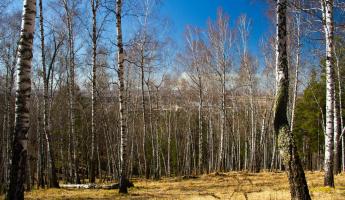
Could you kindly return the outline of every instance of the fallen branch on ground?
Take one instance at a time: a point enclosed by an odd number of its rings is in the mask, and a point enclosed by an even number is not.
[[[119,189],[119,183],[115,183],[106,185],[102,184],[103,185],[92,183],[88,183],[90,184],[62,184],[61,183],[60,188],[71,189],[109,189],[107,190],[114,189]],[[128,181],[127,186],[128,188],[133,187],[134,187],[134,184],[132,182]]]

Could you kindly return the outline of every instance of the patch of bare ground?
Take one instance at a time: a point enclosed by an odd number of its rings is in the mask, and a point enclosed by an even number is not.
[[[55,199],[220,199],[249,200],[286,200],[290,199],[286,174],[283,172],[264,172],[258,173],[236,172],[231,173],[209,174],[191,178],[182,177],[174,178],[164,178],[158,181],[139,179],[131,179],[134,183],[135,187],[129,189],[129,195],[120,195],[117,190],[87,189],[44,189],[34,190],[25,194],[25,199],[42,199],[46,200]],[[336,189],[323,187],[323,172],[306,172],[307,179],[312,199],[317,200],[341,200],[345,199],[345,174],[340,174],[335,177]]]

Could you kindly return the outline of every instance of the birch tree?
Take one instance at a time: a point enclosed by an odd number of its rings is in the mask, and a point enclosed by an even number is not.
[[[278,145],[282,159],[286,168],[290,187],[291,199],[298,200],[310,200],[310,197],[308,187],[305,176],[295,143],[293,134],[290,130],[289,123],[287,117],[287,111],[289,91],[288,61],[287,52],[287,0],[278,0],[276,3],[276,21],[277,19],[276,35],[276,92],[274,108],[274,130],[278,137]]]
[[[213,54],[212,56],[214,61],[213,62],[214,67],[213,69],[220,84],[221,90],[220,113],[220,136],[218,153],[217,166],[217,171],[221,170],[221,166],[223,161],[224,155],[224,138],[226,126],[226,84],[227,74],[229,70],[231,64],[230,59],[230,51],[232,44],[233,37],[231,31],[229,27],[229,16],[223,13],[222,9],[218,9],[217,18],[215,22],[209,22],[208,27],[208,37],[211,44],[211,50]]]
[[[250,156],[250,165],[251,171],[257,171],[257,160],[256,156],[257,150],[257,140],[256,129],[255,112],[254,97],[254,93],[255,71],[256,71],[255,62],[251,57],[247,49],[247,44],[249,39],[249,35],[251,30],[251,20],[246,17],[246,15],[241,15],[239,19],[239,26],[238,28],[240,37],[241,45],[241,51],[242,49],[241,56],[241,71],[244,72],[243,76],[245,86],[249,89],[250,119],[250,134],[251,134],[250,138],[251,140],[250,145],[251,149]]]
[[[125,58],[123,43],[122,30],[122,8],[123,4],[122,0],[116,0],[116,21],[117,43],[117,49],[118,47],[117,54],[117,66],[119,89],[119,100],[120,122],[120,161],[121,165],[120,172],[120,180],[119,193],[128,193],[127,189],[128,185],[127,172],[127,143],[126,120],[126,115],[125,108],[126,104],[125,99],[125,85],[124,74],[125,70],[124,66]]]
[[[94,183],[95,181],[95,138],[96,130],[95,117],[96,111],[95,113],[96,103],[96,93],[97,85],[96,87],[97,79],[97,42],[98,38],[97,29],[97,12],[100,4],[100,0],[90,0],[91,5],[92,17],[92,92],[91,119],[91,163],[90,182]]]
[[[203,173],[204,169],[205,157],[203,150],[204,150],[203,123],[203,115],[204,93],[204,77],[207,53],[207,48],[204,42],[201,37],[201,30],[195,27],[187,26],[185,36],[186,45],[186,49],[184,53],[180,56],[182,60],[183,64],[187,66],[187,73],[193,85],[196,89],[198,94],[198,150],[199,148],[198,157],[198,169],[199,173]]]
[[[74,178],[73,182],[79,184],[80,184],[80,178],[78,172],[79,165],[78,162],[78,140],[75,129],[75,50],[74,21],[74,14],[75,0],[72,0],[72,4],[69,0],[63,0],[63,6],[65,11],[68,36],[67,42],[68,44],[68,63],[69,69],[68,73],[69,93],[69,120],[70,126],[69,135],[71,148],[69,149],[73,150],[73,157],[73,168],[71,158],[70,161],[70,176]]]
[[[325,169],[324,185],[327,186],[334,187],[334,173],[333,175],[334,153],[333,151],[334,147],[334,61],[333,42],[334,38],[333,15],[333,0],[320,0],[322,10],[323,26],[325,36],[326,54],[326,121],[325,144],[325,148],[324,171]]]
[[[31,89],[31,74],[33,51],[33,43],[35,26],[36,8],[36,0],[23,0],[23,9],[21,31],[18,49],[17,72],[17,76],[16,80],[17,84],[16,89],[15,118],[15,125],[11,167],[9,187],[7,192],[6,199],[24,199],[24,185],[26,177],[27,157],[28,132],[30,125],[30,118],[29,104]]]
[[[54,153],[53,149],[51,145],[51,138],[50,134],[51,130],[50,125],[49,119],[50,121],[49,112],[49,100],[50,102],[49,95],[49,81],[53,63],[55,59],[55,57],[52,58],[51,63],[47,69],[46,63],[45,46],[44,24],[43,23],[44,18],[43,17],[43,9],[42,0],[39,0],[39,13],[40,25],[41,47],[41,55],[43,83],[44,87],[43,88],[43,95],[44,99],[43,104],[43,128],[46,141],[47,150],[48,158],[48,169],[49,183],[49,187],[58,188],[59,186],[58,179],[56,173],[55,164]],[[58,51],[58,47],[54,50]]]

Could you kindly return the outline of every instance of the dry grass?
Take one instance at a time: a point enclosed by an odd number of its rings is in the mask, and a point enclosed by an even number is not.
[[[199,178],[185,180],[181,178],[165,178],[159,181],[133,179],[135,187],[130,189],[128,195],[120,195],[117,190],[71,189],[56,189],[36,190],[26,193],[25,199],[42,199],[46,200],[53,199],[226,199],[243,200],[247,199],[252,200],[281,200],[290,199],[286,174],[284,173],[275,173],[263,172],[258,174],[246,173],[243,172],[239,173],[234,172],[218,175],[214,174],[204,175]],[[323,187],[323,173],[319,172],[308,172],[306,173],[311,194],[313,200],[340,200],[345,199],[345,178],[344,173],[335,177],[336,189]]]

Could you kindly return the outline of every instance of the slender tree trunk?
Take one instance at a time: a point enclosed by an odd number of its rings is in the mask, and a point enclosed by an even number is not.
[[[213,148],[214,140],[213,131],[212,116],[211,109],[209,105],[209,141],[208,139],[209,146],[208,144],[209,152],[209,172],[212,172],[214,169],[214,146]]]
[[[79,184],[80,184],[80,180],[78,170],[79,166],[78,165],[78,140],[77,135],[75,129],[75,56],[74,47],[73,16],[73,12],[67,0],[64,0],[64,7],[67,17],[68,40],[69,60],[69,107],[70,115],[69,113],[70,127],[70,137],[72,142],[71,149],[73,152],[73,173],[74,183]]]
[[[252,80],[250,73],[252,73],[248,70],[249,75],[250,89],[249,87],[250,99],[250,113],[251,131],[251,156],[250,160],[251,168],[250,170],[253,172],[257,171],[256,170],[256,156],[257,150],[256,145],[257,141],[256,134],[256,129],[254,116],[255,114],[253,98],[253,89]]]
[[[334,92],[334,172],[335,174],[339,174],[341,171],[341,148],[340,137],[341,133],[340,120],[340,109],[339,105],[338,96],[337,92]]]
[[[225,119],[226,115],[225,104],[226,97],[225,90],[225,68],[225,63],[223,63],[222,70],[222,75],[221,79],[222,91],[221,110],[221,114],[220,118],[221,122],[220,127],[220,143],[219,150],[217,167],[217,171],[220,171],[223,159],[224,149],[224,143],[225,125]]]
[[[338,94],[335,89],[334,96],[334,102],[335,100],[334,107],[334,170],[335,174],[339,174],[341,172],[342,168],[342,154],[341,133],[343,128],[342,121],[341,100],[341,85],[340,78],[341,80],[339,64],[339,59],[337,55],[335,50],[335,46],[334,45],[334,50],[335,64],[337,76],[336,79],[338,82]]]
[[[24,0],[23,5],[23,9],[21,31],[19,45],[18,49],[17,74],[15,117],[15,126],[13,146],[9,188],[7,192],[6,199],[12,200],[13,199],[19,200],[24,199],[24,185],[26,176],[27,158],[27,150],[28,131],[30,126],[29,121],[30,112],[29,111],[29,104],[31,89],[31,66],[32,68],[33,43],[35,26],[36,4],[36,0]]]
[[[273,171],[274,171],[275,168],[276,156],[277,158],[276,154],[277,144],[275,135],[273,136],[272,145],[272,157],[270,165],[270,170]]]
[[[238,162],[238,169],[239,171],[242,170],[241,161],[241,142],[240,127],[240,120],[241,119],[237,118],[237,128],[238,144],[238,160],[237,158]]]
[[[125,106],[126,102],[125,98],[124,73],[125,72],[124,65],[124,52],[122,34],[122,26],[121,22],[122,18],[122,0],[116,0],[116,22],[117,40],[117,44],[118,50],[117,54],[118,60],[118,68],[119,90],[119,99],[120,121],[120,136],[121,134],[120,143],[120,161],[121,165],[120,174],[120,182],[119,193],[128,193],[127,189],[128,185],[127,172],[127,143],[126,124],[125,126],[126,120]]]
[[[295,75],[295,79],[293,91],[293,96],[291,112],[291,118],[290,127],[290,131],[293,132],[295,116],[295,110],[297,98],[298,86],[299,73],[300,57],[300,46],[301,48],[300,39],[300,13],[298,12],[296,17],[297,23],[296,21],[297,31],[297,35],[296,37],[297,41],[296,58]]]
[[[337,56],[336,51],[334,51],[336,60],[337,73],[338,89],[338,94],[339,110],[340,128],[341,132],[343,132],[344,126],[343,122],[342,103],[342,91],[341,78],[339,64],[339,57]],[[341,147],[339,147],[341,153],[339,153],[341,157],[339,162],[341,162],[342,166],[341,165],[342,171],[345,171],[345,151],[345,142],[343,133],[341,133],[341,137],[339,138],[338,143],[339,143],[341,139]]]
[[[169,107],[168,116],[168,138],[167,155],[167,175],[169,178],[171,171],[170,165],[171,149],[171,111],[172,107],[170,103]]]
[[[155,161],[155,172],[154,170],[155,175],[155,179],[160,179],[160,167],[159,150],[159,119],[160,115],[159,102],[159,89],[160,88],[156,87],[156,106],[157,114],[155,122],[155,150],[156,148],[154,157]]]
[[[51,147],[50,135],[49,110],[49,96],[48,92],[49,82],[49,77],[50,79],[49,73],[47,74],[45,58],[45,43],[44,30],[43,19],[44,21],[43,14],[43,10],[42,0],[39,1],[40,20],[40,24],[41,44],[41,53],[43,77],[43,86],[44,84],[43,93],[44,98],[43,105],[43,128],[45,136],[47,149],[48,167],[49,187],[56,188],[60,187],[59,186],[58,181],[56,173],[54,155],[53,149]]]
[[[1,140],[0,147],[1,151],[0,152],[1,157],[0,168],[1,172],[0,170],[0,192],[1,194],[4,190],[6,186],[5,185],[7,181],[5,178],[6,178],[6,169],[5,165],[7,165],[6,160],[7,156],[6,153],[6,136],[7,138],[6,131],[6,113],[3,117],[2,132],[0,140]]]
[[[5,96],[5,101],[6,111],[5,115],[4,128],[6,143],[5,155],[4,160],[4,179],[7,187],[9,180],[9,174],[10,168],[9,168],[11,156],[10,157],[11,151],[12,138],[12,133],[13,129],[12,129],[10,121],[11,121],[11,113],[10,115],[11,109],[11,98],[12,94],[13,82],[12,80],[13,78],[10,66],[6,66],[6,81],[5,85],[6,89]]]
[[[142,46],[141,52],[142,50],[141,65],[140,67],[141,71],[141,84],[142,110],[143,128],[142,148],[142,150],[144,166],[145,175],[149,174],[148,173],[147,165],[148,165],[146,157],[146,150],[145,146],[146,140],[147,131],[146,120],[146,110],[145,93],[144,88],[145,84],[145,80],[144,63],[143,51],[144,49]]]
[[[325,158],[324,163],[325,161],[324,171],[325,169],[324,185],[327,186],[334,187],[334,176],[333,172],[334,156],[334,151],[333,153],[334,145],[334,65],[333,58],[334,60],[333,45],[333,41],[334,37],[333,32],[334,29],[333,24],[333,0],[321,0],[322,11],[323,15],[323,21],[324,29],[326,44],[326,121],[325,144]]]
[[[203,104],[202,79],[198,68],[198,77],[199,95],[199,99],[198,116],[198,120],[199,138],[199,145],[198,164],[199,173],[201,173],[201,175],[204,171],[204,167],[203,152],[203,125],[202,121],[203,119],[202,112]]]
[[[37,139],[38,143],[37,160],[37,185],[38,189],[40,187],[44,188],[45,187],[44,174],[44,150],[43,135],[42,135],[40,127],[42,123],[41,114],[41,107],[39,97],[40,96],[36,95],[37,99],[37,121],[38,125],[37,126]]]
[[[155,164],[155,160],[154,158],[156,149],[154,143],[154,135],[152,115],[153,115],[152,112],[153,108],[152,107],[151,95],[151,91],[149,83],[149,81],[147,81],[148,94],[149,114],[148,112],[149,120],[149,124],[151,140],[152,153],[151,160],[153,161],[149,163],[152,163],[152,169],[154,169]],[[148,169],[146,172],[146,178],[149,178],[151,173],[151,169],[149,166]]]
[[[189,113],[187,110],[187,122],[188,124],[186,142],[185,159],[185,174],[186,176],[190,176],[191,174],[191,151],[190,153],[191,147],[191,118]]]
[[[275,113],[274,118],[274,126],[275,132],[278,136],[278,145],[283,162],[287,171],[288,178],[290,187],[291,199],[296,200],[310,200],[310,197],[308,187],[305,176],[295,143],[293,134],[290,129],[287,117],[287,112],[289,88],[288,63],[287,50],[287,18],[286,14],[287,6],[287,0],[277,0],[277,24],[276,61],[276,77],[277,85],[274,109]]]
[[[95,183],[95,168],[96,164],[95,155],[95,146],[96,128],[95,119],[96,111],[95,113],[96,105],[96,98],[97,68],[97,12],[99,4],[99,0],[91,0],[92,20],[92,95],[91,116],[91,156],[90,160],[91,164],[90,175],[90,181],[91,183]]]

